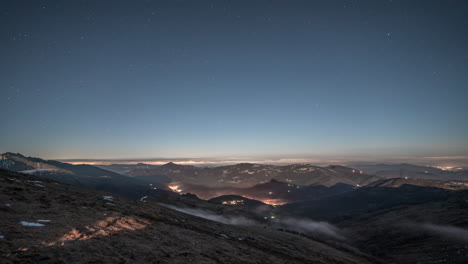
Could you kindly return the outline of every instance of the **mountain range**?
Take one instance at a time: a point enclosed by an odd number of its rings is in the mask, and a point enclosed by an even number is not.
[[[381,164],[359,165],[350,165],[354,168],[365,171],[372,174],[385,178],[403,178],[405,177],[410,178],[432,180],[443,180],[441,181],[459,180],[468,181],[468,171],[461,168],[457,168],[454,170],[443,169],[436,167],[415,165],[411,164],[401,163],[403,164]]]
[[[161,166],[154,166],[146,168],[139,168],[133,169],[125,173],[125,175],[134,177],[145,176],[158,176],[163,175],[169,177],[172,181],[217,188],[218,187],[229,187],[244,188],[253,186],[260,183],[268,182],[273,179],[278,181],[302,186],[313,185],[333,186],[338,183],[342,183],[352,185],[364,185],[381,178],[352,168],[336,165],[332,165],[325,167],[314,166],[309,164],[295,164],[283,166],[243,163],[234,165],[214,167],[198,167],[190,165],[179,165],[171,162]]]
[[[120,165],[127,176],[90,165],[74,165],[9,153],[0,155],[0,179],[1,217],[0,222],[0,254],[6,263],[66,263],[70,262],[87,263],[106,257],[108,263],[123,262],[140,263],[151,262],[156,259],[161,263],[280,263],[465,263],[468,256],[468,205],[468,186],[463,177],[447,180],[442,176],[437,180],[406,177],[398,178],[386,178],[352,168],[337,166],[319,167],[301,164],[285,166],[246,164],[207,168],[179,165],[171,163],[162,166]],[[213,183],[204,184],[213,176]],[[84,252],[77,258],[75,252]]]

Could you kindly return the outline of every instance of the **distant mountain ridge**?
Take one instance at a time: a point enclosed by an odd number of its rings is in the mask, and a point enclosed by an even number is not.
[[[439,188],[443,189],[452,190],[463,190],[468,189],[468,182],[458,181],[443,181],[429,180],[414,178],[392,178],[388,179],[385,179],[370,183],[365,187],[392,187],[397,188],[406,185],[422,186]]]
[[[173,182],[182,182],[188,184],[201,185],[209,187],[235,187],[244,188],[253,186],[260,183],[268,182],[273,179],[278,181],[302,186],[315,185],[333,186],[338,183],[342,183],[355,186],[359,185],[361,186],[380,179],[380,177],[373,175],[354,169],[337,165],[332,165],[325,167],[314,166],[309,164],[295,164],[283,166],[243,163],[234,165],[214,167],[199,167],[188,165],[179,165],[171,162],[158,167],[140,168],[128,171],[126,175],[134,177],[143,176],[156,176],[156,175],[169,177]]]
[[[352,165],[352,167],[366,172],[372,174],[385,178],[402,178],[404,177],[420,179],[445,181],[454,180],[468,181],[468,171],[464,170],[451,171],[449,170],[444,170],[440,168],[403,163],[401,164],[383,164],[361,165]]]

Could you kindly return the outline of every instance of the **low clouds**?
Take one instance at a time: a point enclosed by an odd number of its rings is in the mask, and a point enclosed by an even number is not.
[[[306,233],[312,233],[322,235],[340,240],[344,240],[346,238],[340,234],[340,230],[336,227],[326,222],[301,219],[291,218],[288,217],[283,219],[279,219],[275,222],[280,225],[287,229],[299,232]]]
[[[196,216],[210,220],[223,223],[225,224],[238,225],[254,225],[257,223],[254,221],[241,216],[231,217],[216,214],[210,211],[202,210],[201,209],[187,208],[178,207],[166,204],[164,204],[160,203],[160,205],[165,207],[188,214]]]
[[[326,222],[321,222],[303,219],[299,219],[288,217],[284,218],[277,218],[272,222],[273,226],[293,231],[309,234],[313,234],[335,239],[340,240],[344,240],[345,238],[340,232],[338,228]],[[260,223],[242,216],[226,216],[217,214],[211,211],[191,208],[184,208],[166,204],[160,203],[160,205],[181,212],[221,223],[235,225],[246,225],[250,226],[255,225],[260,225]]]
[[[450,239],[459,241],[468,242],[468,230],[459,227],[444,225],[424,224],[420,227],[427,232],[432,233],[430,234],[441,236]]]

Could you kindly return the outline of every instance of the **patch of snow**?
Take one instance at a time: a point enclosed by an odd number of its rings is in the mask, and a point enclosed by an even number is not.
[[[36,183],[35,186],[44,188],[45,186],[41,184]]]
[[[10,207],[11,207],[11,204],[9,203],[5,203],[5,206]]]
[[[112,196],[102,196],[104,200],[111,201],[113,201],[114,197]]]
[[[47,220],[39,219],[41,220],[37,220],[37,222],[49,222],[52,220]]]
[[[19,171],[19,172],[27,174],[34,174],[39,172],[48,171],[55,171],[51,169],[35,169],[33,170],[27,170]]]
[[[4,239],[6,237],[4,235],[0,235],[0,239]]]
[[[144,197],[140,198],[141,203],[142,202],[146,202],[145,199],[149,197],[147,196],[142,196]]]
[[[21,184],[22,181],[18,179],[12,178],[7,178],[11,181],[20,182]]]
[[[45,226],[44,224],[36,223],[32,222],[20,221],[20,224],[24,226],[33,226],[38,227]]]

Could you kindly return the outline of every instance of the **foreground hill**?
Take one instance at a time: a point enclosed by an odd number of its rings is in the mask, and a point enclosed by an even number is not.
[[[151,192],[148,183],[126,176],[89,165],[74,165],[51,160],[44,160],[39,158],[27,157],[17,153],[5,153],[0,155],[0,168],[2,168],[15,171],[44,177],[76,186],[91,188],[104,191],[113,192],[136,199]]]
[[[332,243],[321,242],[302,236],[287,232],[276,231],[268,228],[233,226],[211,221],[164,208],[154,203],[130,200],[109,194],[66,185],[41,177],[0,170],[0,210],[2,214],[0,221],[0,258],[3,263],[238,263],[375,263],[377,261],[348,246]]]
[[[180,182],[188,184],[201,185],[209,187],[239,187],[243,188],[253,186],[257,184],[267,182],[273,179],[282,182],[304,186],[311,185],[317,185],[332,186],[338,183],[343,183],[351,185],[364,185],[382,178],[376,176],[367,174],[351,168],[340,166],[334,166],[320,167],[307,164],[298,164],[283,166],[266,165],[245,163],[227,166],[213,167],[198,167],[187,165],[178,165],[173,163],[169,163],[162,166],[136,169],[127,172],[126,175],[131,176],[164,176],[168,177],[175,182]]]

